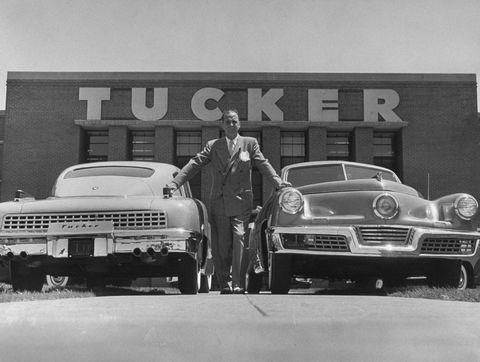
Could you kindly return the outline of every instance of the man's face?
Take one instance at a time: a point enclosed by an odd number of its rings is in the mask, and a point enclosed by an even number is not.
[[[230,113],[225,114],[223,118],[222,126],[224,131],[227,138],[232,139],[236,137],[240,128],[240,122],[237,114],[233,112],[228,112]]]

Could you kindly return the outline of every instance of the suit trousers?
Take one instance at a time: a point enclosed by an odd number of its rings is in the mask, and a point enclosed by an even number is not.
[[[244,214],[236,216],[229,216],[225,215],[225,207],[223,197],[212,201],[211,208],[212,254],[215,270],[220,288],[226,288],[231,283],[233,288],[238,287],[245,288],[245,275],[241,275],[243,253],[245,232],[249,219],[251,210],[246,211]]]

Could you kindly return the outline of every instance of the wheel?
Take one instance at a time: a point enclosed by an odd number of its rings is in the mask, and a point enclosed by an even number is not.
[[[470,281],[469,280],[468,273],[466,268],[464,264],[462,264],[461,267],[460,274],[460,278],[458,286],[459,291],[460,290],[465,290],[468,286]]]
[[[210,289],[211,289],[212,277],[211,275],[206,275],[201,273],[197,273],[199,274],[198,280],[199,279],[198,283],[199,287],[198,292],[201,293],[209,293]]]
[[[257,274],[253,272],[249,272],[248,274],[247,272],[246,283],[246,287],[248,294],[259,294],[261,290],[263,282],[263,274],[265,273],[259,273]]]
[[[427,280],[429,285],[435,287],[454,288],[458,288],[460,282],[461,272],[462,265],[460,261],[454,260],[442,260],[435,263],[434,268],[427,276]]]
[[[292,276],[291,265],[291,260],[290,256],[280,254],[272,253],[270,254],[269,277],[269,287],[272,294],[287,294],[290,288],[290,284]]]
[[[198,266],[197,259],[189,258],[182,261],[181,268],[178,278],[178,286],[181,294],[197,294],[198,290]]]
[[[29,268],[19,264],[12,262],[11,265],[11,279],[12,287],[14,291],[22,291],[39,292],[42,290],[45,280],[45,274],[39,269]]]
[[[46,277],[46,282],[48,286],[55,289],[64,287],[68,284],[69,280],[69,276],[55,276],[47,274]]]

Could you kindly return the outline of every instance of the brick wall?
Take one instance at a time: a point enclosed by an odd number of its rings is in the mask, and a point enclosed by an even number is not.
[[[374,75],[329,75],[325,81],[321,75],[268,75],[253,76],[238,73],[205,75],[193,80],[187,72],[174,79],[147,79],[143,73],[125,75],[125,80],[121,73],[82,74],[60,73],[14,73],[8,78],[1,193],[2,200],[10,199],[16,189],[22,189],[40,198],[48,196],[56,176],[66,167],[81,161],[84,141],[82,129],[109,128],[112,136],[109,151],[110,159],[128,159],[128,130],[137,127],[155,129],[157,142],[155,150],[156,159],[163,162],[174,162],[175,129],[201,129],[205,139],[218,133],[218,124],[197,121],[190,108],[191,96],[202,87],[215,87],[224,90],[225,95],[217,105],[221,108],[234,107],[240,111],[243,130],[262,130],[262,150],[275,168],[280,172],[280,130],[307,130],[307,155],[312,161],[326,158],[325,139],[328,130],[348,130],[354,133],[354,160],[372,162],[372,132],[393,126],[384,122],[369,124],[362,123],[363,113],[362,88],[392,88],[399,94],[401,102],[394,112],[405,122],[398,130],[402,145],[399,156],[404,182],[418,189],[426,196],[428,191],[432,199],[451,192],[468,192],[480,198],[480,149],[480,127],[476,99],[476,82],[470,77],[459,76],[458,82],[453,75],[446,80],[441,76],[415,75],[398,76]],[[131,87],[169,87],[169,109],[163,120],[147,123],[135,120],[130,108]],[[284,122],[271,122],[264,116],[264,122],[251,122],[247,120],[247,88],[284,88],[284,96],[277,104],[284,112]],[[308,123],[308,88],[339,89],[340,122],[325,125]],[[74,123],[86,119],[86,102],[78,100],[79,87],[96,87],[111,87],[111,100],[102,104],[102,121]],[[204,196],[208,187],[208,173],[202,173]],[[270,184],[264,183],[264,197],[270,193]]]

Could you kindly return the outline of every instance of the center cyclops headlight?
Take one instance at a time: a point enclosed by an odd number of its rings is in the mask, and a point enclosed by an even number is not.
[[[465,194],[460,196],[455,200],[454,207],[456,212],[459,217],[465,220],[470,220],[476,213],[478,209],[478,203],[476,199],[469,195]]]
[[[285,213],[291,214],[295,214],[302,210],[304,202],[302,194],[297,190],[293,188],[285,188],[281,193],[279,197],[279,204],[282,209]]]
[[[373,203],[373,209],[375,213],[379,218],[386,219],[391,219],[397,215],[399,208],[398,202],[396,198],[392,195],[387,193],[383,193],[385,194],[378,195],[375,199]]]

